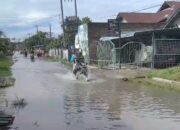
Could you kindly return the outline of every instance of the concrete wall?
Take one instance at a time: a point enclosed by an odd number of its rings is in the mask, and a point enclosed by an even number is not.
[[[69,60],[69,53],[68,52],[70,51],[66,50],[63,50],[63,59]]]
[[[67,57],[67,50],[63,50],[59,48],[53,48],[55,49],[50,49],[48,53],[49,56],[51,57],[58,58],[62,58],[69,59],[65,57]],[[63,57],[63,55],[64,55],[64,56]]]
[[[97,61],[97,40],[98,42],[100,38],[104,35],[106,35],[107,31],[107,23],[91,23],[87,24],[79,26],[78,30],[78,34],[76,35],[76,39],[75,44],[76,48],[81,48],[83,55],[85,58],[85,62],[90,63],[95,63],[93,62]]]
[[[88,26],[88,31],[89,47],[89,51],[90,63],[97,63],[98,58],[97,57],[97,41],[99,41],[101,37],[107,34],[108,24],[106,23],[89,23]]]

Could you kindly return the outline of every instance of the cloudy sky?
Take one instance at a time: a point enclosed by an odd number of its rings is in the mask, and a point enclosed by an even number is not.
[[[28,32],[29,33],[33,34],[36,30],[35,25],[39,25],[39,30],[46,31],[48,31],[49,25],[50,24],[52,24],[52,29],[53,33],[57,35],[61,33],[60,24],[59,26],[60,20],[58,14],[60,14],[60,7],[59,0],[1,0],[0,3],[1,6],[0,11],[0,30],[3,30],[9,37],[23,38],[27,37]],[[78,8],[78,14],[81,18],[86,16],[91,17],[92,21],[101,22],[106,22],[108,18],[115,18],[115,17],[118,13],[119,12],[130,12],[139,10],[153,6],[162,4],[164,0],[155,0],[157,1],[151,0],[77,0]],[[74,15],[74,9],[73,2],[68,2],[68,0],[65,0],[64,5],[64,10],[65,16],[69,16]],[[147,10],[145,11],[147,12],[153,12],[157,11],[158,7]]]

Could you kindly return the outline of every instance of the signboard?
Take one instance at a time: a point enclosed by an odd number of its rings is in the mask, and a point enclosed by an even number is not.
[[[108,19],[108,33],[111,35],[117,36],[119,32],[119,24],[117,19]]]
[[[118,20],[114,19],[109,19],[108,22],[108,30],[111,30],[118,31]]]

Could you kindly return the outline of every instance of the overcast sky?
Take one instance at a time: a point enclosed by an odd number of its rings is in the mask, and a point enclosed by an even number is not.
[[[47,31],[50,23],[52,24],[52,29],[53,33],[57,35],[61,33],[60,25],[59,24],[60,20],[59,19],[58,14],[60,14],[60,7],[59,0],[1,0],[0,3],[1,6],[0,11],[0,30],[3,30],[6,34],[7,36],[19,38],[26,38],[28,33],[35,33],[36,30],[35,25],[39,25],[39,30],[46,31]],[[115,18],[115,17],[118,13],[119,12],[128,12],[135,11],[156,5],[163,4],[164,0],[112,0],[77,0],[78,10],[78,14],[81,18],[86,16],[91,17],[92,21],[101,22],[107,22],[108,17],[109,18]],[[64,10],[65,16],[69,16],[74,15],[74,9],[73,2],[68,2],[68,0],[64,1]],[[158,8],[155,8],[151,9],[145,11],[147,12],[153,12],[157,11]]]

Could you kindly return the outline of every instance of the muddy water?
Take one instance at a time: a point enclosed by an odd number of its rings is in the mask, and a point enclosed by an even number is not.
[[[0,90],[0,99],[7,99],[10,101],[14,100],[17,95],[20,98],[24,98],[29,104],[23,109],[17,110],[10,108],[15,114],[16,118],[12,127],[21,130],[95,130],[180,130],[180,93],[168,90],[164,90],[159,88],[152,88],[141,86],[136,86],[132,84],[110,79],[102,80],[104,79],[97,79],[91,75],[91,83],[81,83],[74,80],[74,78],[68,70],[64,68],[64,66],[58,63],[54,63],[43,60],[36,60],[33,64],[30,59],[26,59],[18,55],[18,61],[13,67],[13,74],[16,78],[16,83],[14,87]]]

